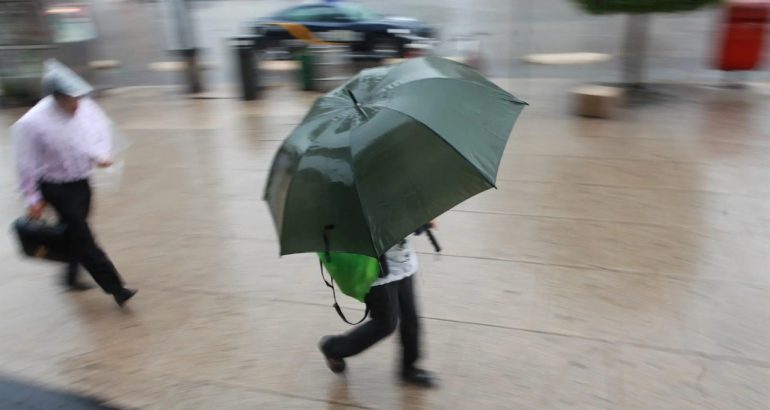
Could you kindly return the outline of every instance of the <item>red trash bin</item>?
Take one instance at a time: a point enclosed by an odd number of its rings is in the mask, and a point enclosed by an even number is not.
[[[759,67],[762,59],[768,24],[770,20],[770,0],[739,0],[730,2],[726,7],[725,17],[721,25],[721,43],[716,60],[716,68],[725,71],[752,70]]]

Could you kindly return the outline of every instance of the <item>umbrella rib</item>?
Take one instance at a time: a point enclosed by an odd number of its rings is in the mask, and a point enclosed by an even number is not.
[[[348,143],[348,150],[351,163],[351,167],[353,168],[353,184],[362,214],[363,218],[365,219],[367,230],[368,230],[367,235],[369,238],[373,253],[378,257],[381,256],[377,250],[374,241],[370,225],[370,221],[369,216],[364,206],[358,185],[358,179],[356,175],[355,168],[355,164],[352,151],[352,134],[354,130],[350,130],[348,133],[349,142]]]
[[[295,180],[294,176],[299,169],[302,159],[301,157],[293,166],[291,170],[292,177],[289,182],[286,191],[286,197],[284,201],[284,209],[281,211],[282,215],[280,222],[280,229],[278,229],[279,222],[273,215],[274,225],[276,225],[279,237],[279,245],[280,249],[279,253],[283,256],[285,219],[286,219],[285,204],[289,202],[289,197],[293,190],[292,190]],[[279,154],[302,125],[302,123],[293,129],[290,134],[283,142],[279,148]],[[268,193],[267,191],[268,187],[267,185],[263,196],[263,200],[268,201]],[[325,112],[327,113],[320,114],[319,117],[327,116],[332,117],[333,112]],[[271,169],[269,173],[268,182],[272,179],[273,168],[271,164]],[[273,214],[272,207],[269,211]],[[298,156],[302,157],[302,155],[298,153]]]
[[[286,215],[286,204],[289,203],[289,197],[292,191],[292,188],[295,180],[294,176],[299,168],[299,165],[301,161],[301,157],[297,162],[292,169],[292,177],[289,181],[284,200],[283,209],[281,209],[281,213],[282,217],[280,223],[280,229],[278,229],[279,241],[279,253],[283,255],[284,244],[284,240],[285,236],[284,234]],[[267,180],[270,181],[272,174],[272,170]],[[265,200],[267,200],[267,191],[265,195]]]

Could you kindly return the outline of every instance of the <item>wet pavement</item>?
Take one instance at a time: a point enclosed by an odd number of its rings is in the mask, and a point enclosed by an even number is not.
[[[333,376],[326,368],[315,344],[322,335],[347,329],[334,312],[331,295],[319,276],[317,260],[311,254],[279,258],[276,236],[261,193],[273,153],[317,96],[285,87],[269,89],[266,100],[244,103],[231,98],[185,99],[171,89],[153,87],[116,90],[99,101],[131,141],[120,186],[100,175],[93,226],[128,283],[141,291],[124,311],[97,290],[79,294],[64,293],[57,285],[59,266],[21,259],[11,235],[0,235],[0,330],[0,373],[54,388],[103,398],[112,406],[147,409],[208,408],[557,409],[762,409],[770,400],[770,251],[770,89],[758,86],[744,92],[671,84],[655,103],[628,108],[613,120],[589,120],[570,116],[564,90],[578,83],[566,80],[504,80],[501,84],[532,104],[520,118],[503,160],[498,187],[464,203],[438,220],[444,255],[434,256],[427,241],[417,240],[423,269],[417,277],[425,336],[425,366],[441,376],[442,388],[426,391],[400,386],[396,378],[397,336],[350,360],[348,377]],[[10,171],[7,127],[22,111],[0,110],[0,219],[9,222],[21,212]],[[359,313],[361,305],[347,298],[343,303],[352,317]]]

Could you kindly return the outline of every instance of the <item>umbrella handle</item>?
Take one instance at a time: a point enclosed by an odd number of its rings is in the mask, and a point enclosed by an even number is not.
[[[438,244],[438,242],[433,234],[433,230],[432,232],[429,228],[425,230],[425,233],[428,234],[428,239],[430,239],[430,242],[433,247],[436,251],[436,253],[441,253],[441,245]]]
[[[434,235],[430,228],[426,228],[426,233],[428,237],[436,252],[439,253],[443,250],[442,249]]]
[[[415,235],[421,235],[422,233],[426,233],[431,243],[434,248],[435,252],[440,253],[442,249],[432,231],[430,228],[431,224],[424,224],[415,231]]]

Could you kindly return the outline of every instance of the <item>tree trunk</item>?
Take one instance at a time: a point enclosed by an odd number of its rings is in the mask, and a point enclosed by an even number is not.
[[[627,18],[624,49],[623,70],[623,80],[626,85],[633,87],[641,88],[643,83],[643,77],[644,61],[647,45],[647,34],[650,18],[650,14],[629,14]]]

